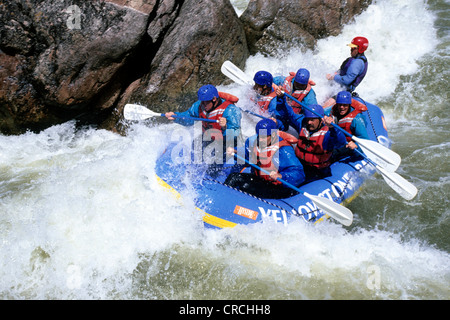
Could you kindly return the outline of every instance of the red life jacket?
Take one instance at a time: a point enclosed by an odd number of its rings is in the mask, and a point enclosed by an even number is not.
[[[292,72],[290,72],[290,76],[286,78],[283,84],[284,91],[288,92],[292,92],[291,95],[299,101],[302,102],[302,101],[306,95],[308,95],[311,90],[312,85],[313,86],[317,84],[314,81],[310,80],[309,81],[305,90],[295,90],[293,93],[293,85],[292,81],[295,77],[296,73]],[[293,109],[296,114],[300,114],[302,110],[302,109],[301,105],[287,97],[286,101]]]
[[[278,168],[274,165],[273,161],[273,157],[276,152],[281,148],[287,146],[291,146],[297,142],[296,138],[286,132],[278,131],[280,139],[278,143],[268,146],[262,149],[259,148],[256,141],[252,151],[253,161],[256,157],[256,163],[260,168],[264,169],[269,172],[278,171]],[[254,172],[258,176],[277,185],[282,183],[280,181],[271,179],[270,176],[265,173],[259,170]]]
[[[229,105],[237,102],[240,100],[236,96],[223,92],[219,92],[219,97],[225,100],[224,102],[209,112],[207,112],[199,105],[199,117],[201,118],[214,120],[218,120],[222,117],[225,110]],[[203,133],[204,132],[209,129],[223,130],[217,122],[214,123],[210,122],[202,122]]]
[[[355,117],[360,113],[367,111],[367,106],[362,103],[361,102],[354,99],[352,99],[351,108],[353,108],[353,110],[351,111],[345,116],[337,121],[337,123],[338,125],[349,133],[352,134],[351,129],[351,124]],[[337,116],[339,113],[335,104],[332,108],[332,114],[336,120],[338,119]],[[347,141],[351,141],[351,137],[346,136]]]
[[[265,96],[259,96],[257,102],[258,106],[264,111],[268,110],[270,102],[271,102],[273,98],[277,98],[275,97],[277,96],[275,91],[274,91],[269,94]]]
[[[323,149],[323,143],[325,136],[329,129],[328,126],[322,126],[322,128],[310,135],[306,128],[302,128],[300,132],[298,141],[297,148],[295,148],[295,152],[297,156],[301,161],[307,165],[316,167],[320,169],[326,167],[330,165],[330,160],[332,153]]]

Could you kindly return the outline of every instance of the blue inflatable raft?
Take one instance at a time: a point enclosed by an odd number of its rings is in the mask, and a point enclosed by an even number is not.
[[[239,224],[247,224],[270,220],[286,224],[293,218],[299,218],[312,223],[316,223],[328,218],[327,214],[316,207],[314,203],[302,194],[298,194],[288,198],[280,199],[267,199],[258,198],[225,185],[224,182],[234,166],[226,164],[218,170],[213,170],[205,165],[183,164],[174,164],[171,155],[175,144],[171,144],[158,159],[156,165],[156,174],[160,184],[178,197],[188,188],[196,195],[194,199],[195,205],[203,215],[203,220],[206,227],[220,228],[233,227]],[[346,157],[331,165],[331,176],[304,184],[299,187],[303,192],[327,198],[337,203],[345,205],[352,201],[366,180],[376,173],[375,168],[362,158]],[[386,127],[383,113],[377,106],[363,101],[367,106],[368,110],[363,113],[366,121],[367,131],[370,139],[381,143],[389,147],[390,143]]]

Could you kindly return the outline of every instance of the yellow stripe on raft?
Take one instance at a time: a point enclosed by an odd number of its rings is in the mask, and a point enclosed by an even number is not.
[[[203,220],[204,222],[216,227],[223,228],[231,228],[236,226],[238,224],[217,217],[207,213],[201,209],[197,207],[195,208],[199,211],[200,211],[203,216]],[[175,199],[181,203],[181,198],[182,200],[181,194],[163,180],[158,176],[157,177],[156,175],[158,184],[160,185],[174,196]]]
[[[203,210],[197,207],[195,208],[201,212],[204,222],[216,227],[221,228],[234,228],[237,224],[233,222],[226,220],[222,219],[207,213]],[[175,197],[175,199],[181,203],[181,198],[182,200],[181,194],[163,180],[158,176],[156,176],[158,183]],[[348,205],[352,201],[359,195],[361,188],[355,192],[352,196],[344,201],[343,205]],[[330,217],[330,216],[326,214],[313,223],[316,224],[322,222]]]

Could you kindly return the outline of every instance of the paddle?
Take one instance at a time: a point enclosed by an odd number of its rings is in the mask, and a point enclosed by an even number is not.
[[[245,112],[260,118],[263,119],[269,119],[269,118],[256,113],[249,110],[240,109],[243,110]]]
[[[416,195],[418,191],[416,187],[401,176],[395,172],[391,172],[384,169],[379,166],[368,158],[366,156],[366,160],[373,165],[382,176],[387,184],[402,197],[407,200],[412,200]],[[361,152],[355,148],[354,152],[355,151],[364,157],[365,155]]]
[[[355,150],[377,169],[382,175],[388,185],[405,199],[410,200],[417,194],[417,188],[401,176],[394,172],[398,167],[400,165],[401,159],[398,154],[376,142],[371,140],[362,139],[355,137],[337,125],[333,123],[333,126],[352,138],[361,148],[365,154]],[[252,84],[253,80],[237,67],[229,61],[225,61],[221,69],[222,72],[231,79],[235,81],[238,79],[238,83]],[[284,94],[321,118],[320,114],[313,111],[305,105],[290,95],[286,93]]]
[[[147,119],[151,117],[165,117],[165,114],[155,112],[150,110],[143,106],[135,104],[126,104],[124,108],[124,117],[126,120],[141,121]],[[218,120],[207,119],[194,117],[182,116],[177,115],[173,115],[174,118],[179,118],[188,119],[196,121],[213,122],[218,122]]]
[[[320,197],[306,193],[288,182],[278,178],[276,179],[288,187],[302,194],[306,197],[310,199],[318,208],[325,212],[330,216],[346,226],[351,226],[353,219],[353,213],[349,209],[330,200],[326,198]],[[234,153],[234,155],[256,169],[261,171],[269,175],[271,174],[264,169],[252,163],[246,159]]]
[[[229,78],[235,82],[242,85],[249,85],[253,86],[254,85],[253,80],[249,77],[240,69],[236,66],[230,61],[226,60],[222,65],[221,68],[221,72]]]

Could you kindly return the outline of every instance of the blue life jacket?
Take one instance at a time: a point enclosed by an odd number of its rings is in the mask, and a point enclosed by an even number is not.
[[[354,59],[362,59],[364,62],[364,68],[362,72],[348,85],[349,90],[352,91],[359,85],[364,78],[367,72],[368,68],[368,62],[367,57],[363,54],[359,54],[356,58],[350,57],[345,60],[342,64],[340,68],[340,76],[342,76],[346,75],[348,69]]]

